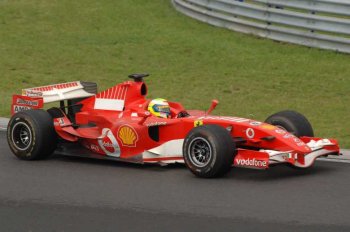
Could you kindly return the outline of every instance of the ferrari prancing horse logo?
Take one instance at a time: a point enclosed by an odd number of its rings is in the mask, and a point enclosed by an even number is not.
[[[203,125],[203,120],[198,120],[194,121],[194,127],[197,127]]]
[[[120,127],[118,131],[118,137],[120,141],[121,141],[123,146],[134,147],[136,146],[136,142],[138,141],[138,136],[134,128],[128,125],[124,125]]]

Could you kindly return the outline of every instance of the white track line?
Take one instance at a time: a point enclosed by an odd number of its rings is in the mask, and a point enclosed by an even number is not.
[[[342,155],[340,156],[335,156],[331,155],[327,157],[321,158],[316,159],[322,161],[335,162],[346,163],[350,163],[350,150],[342,149],[341,151]]]
[[[319,158],[315,161],[322,161],[329,162],[344,163],[350,163],[350,160],[341,159],[327,158]]]
[[[7,129],[7,125],[9,121],[9,119],[8,118],[4,118],[0,117],[0,131],[6,131]]]

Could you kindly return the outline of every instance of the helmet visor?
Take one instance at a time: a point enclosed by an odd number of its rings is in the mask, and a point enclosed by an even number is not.
[[[170,114],[170,107],[166,105],[155,105],[152,107],[155,112],[158,112]]]

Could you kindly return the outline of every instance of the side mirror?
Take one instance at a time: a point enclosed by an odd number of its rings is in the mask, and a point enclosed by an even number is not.
[[[146,117],[146,118],[152,115],[151,114],[149,111],[145,110],[139,110],[141,111],[137,112],[138,115],[142,117]]]
[[[139,122],[138,124],[142,125],[146,120],[146,119],[152,115],[149,111],[144,110],[140,110],[138,113],[139,116],[143,117]]]
[[[210,114],[216,107],[218,105],[219,101],[215,99],[213,99],[211,103],[211,105],[209,109],[206,113],[206,114]]]

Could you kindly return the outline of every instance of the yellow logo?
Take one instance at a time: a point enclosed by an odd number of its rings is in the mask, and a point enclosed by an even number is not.
[[[261,128],[269,130],[273,130],[276,129],[276,126],[275,126],[268,124],[264,124],[260,126]]]
[[[120,141],[121,141],[123,146],[134,147],[136,146],[136,142],[138,141],[138,136],[134,128],[130,126],[126,125],[124,125],[120,127],[118,131],[118,137]]]
[[[194,127],[197,127],[203,125],[203,120],[198,120],[194,121]]]

